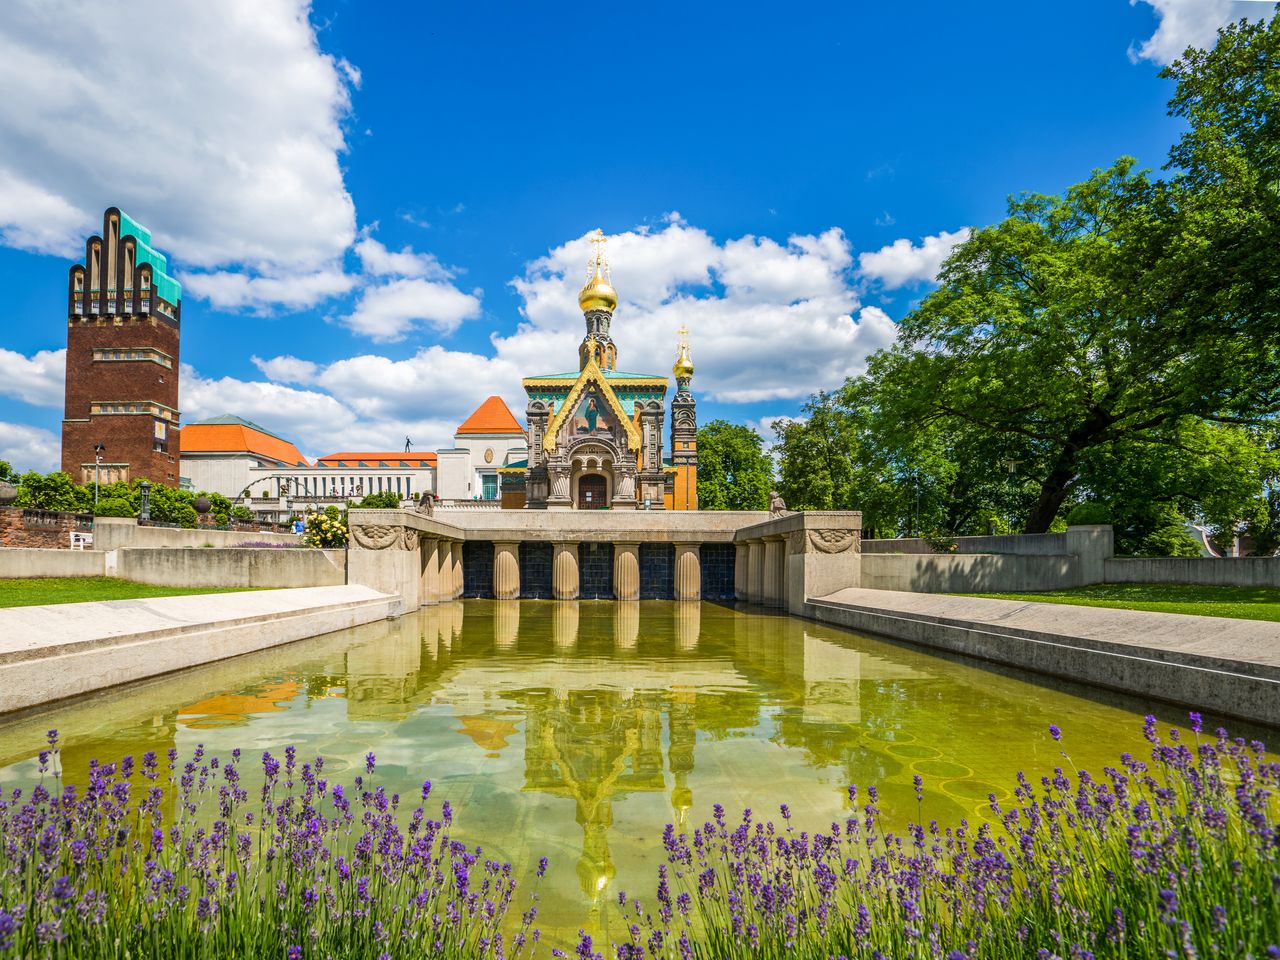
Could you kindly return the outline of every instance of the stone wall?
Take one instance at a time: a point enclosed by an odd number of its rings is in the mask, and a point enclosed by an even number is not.
[[[191,548],[170,547],[122,549],[116,553],[115,575],[127,580],[165,586],[188,587],[227,587],[289,588],[343,585],[346,581],[345,552],[341,550],[246,548]]]
[[[71,512],[49,511],[12,507],[0,507],[0,548],[71,549],[71,532],[90,532],[93,517]]]
[[[96,551],[74,551],[67,549],[0,549],[0,580],[9,579],[85,577],[100,577],[106,575],[106,554]]]
[[[1065,532],[1045,534],[957,537],[953,539],[957,547],[955,554],[1061,555],[1071,552],[1067,548]],[[891,538],[887,539],[863,539],[861,551],[865,554],[891,554],[940,555],[922,538]]]
[[[1045,591],[1081,585],[1080,562],[1076,556],[934,554],[925,556],[921,555],[863,554],[861,566],[861,585],[866,588],[927,593],[969,593]]]
[[[295,534],[260,532],[252,530],[223,530],[207,528],[190,529],[166,527],[140,526],[136,519],[99,517],[94,524],[94,549],[109,550],[127,548],[235,547],[246,542],[262,542],[286,545],[297,545],[300,538]]]
[[[1245,557],[1241,558],[1143,558],[1107,559],[1105,566],[1105,578],[1108,583],[1138,583],[1216,585],[1251,587],[1280,587],[1280,557]]]

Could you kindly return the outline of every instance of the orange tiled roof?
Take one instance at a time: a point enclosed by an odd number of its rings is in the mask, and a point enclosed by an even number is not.
[[[197,423],[184,426],[181,431],[181,453],[250,453],[265,457],[290,466],[304,466],[309,465],[306,459],[292,443],[240,423]]]
[[[339,463],[369,467],[376,467],[381,463],[388,463],[394,466],[405,463],[413,467],[435,467],[438,456],[432,452],[339,452],[322,457],[317,460],[317,466],[336,467]]]
[[[495,395],[488,398],[458,427],[456,434],[524,434],[524,429],[501,397]]]

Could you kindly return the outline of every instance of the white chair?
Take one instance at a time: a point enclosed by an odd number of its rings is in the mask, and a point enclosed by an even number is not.
[[[91,533],[77,532],[71,532],[71,550],[83,550],[87,548],[91,548],[93,543],[93,536]]]

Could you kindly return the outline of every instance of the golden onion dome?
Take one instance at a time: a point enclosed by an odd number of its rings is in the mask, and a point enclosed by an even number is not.
[[[579,297],[579,304],[584,313],[595,310],[602,310],[612,313],[616,308],[618,301],[617,293],[603,272],[601,262],[597,260],[594,273],[581,290]]]
[[[692,379],[695,368],[689,353],[689,349],[687,344],[681,344],[679,355],[672,369],[674,374],[677,379]]]

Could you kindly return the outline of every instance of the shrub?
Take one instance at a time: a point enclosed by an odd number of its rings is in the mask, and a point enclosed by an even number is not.
[[[356,506],[360,508],[378,508],[391,509],[398,508],[402,500],[401,496],[394,492],[381,492],[370,494],[364,497]]]
[[[1071,509],[1066,517],[1066,525],[1084,525],[1107,524],[1112,523],[1112,517],[1110,509],[1106,504],[1091,501],[1078,504]]]
[[[110,517],[131,518],[136,515],[135,509],[128,500],[121,498],[101,499],[93,510],[96,517]]]
[[[341,519],[330,514],[331,509],[336,515],[337,509],[331,507],[321,514],[312,513],[307,516],[301,541],[305,546],[329,549],[344,547],[349,539],[346,525]]]

